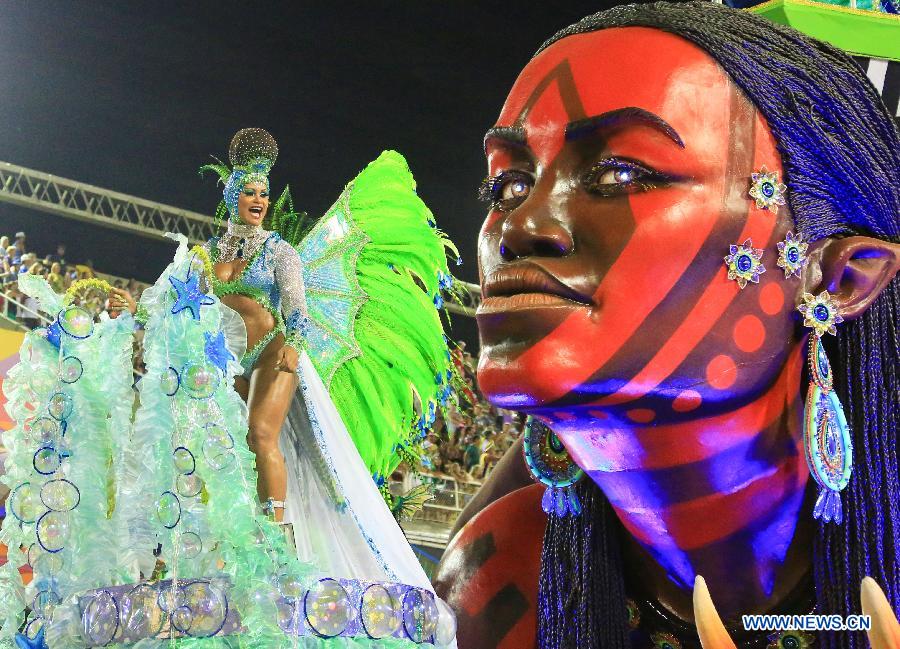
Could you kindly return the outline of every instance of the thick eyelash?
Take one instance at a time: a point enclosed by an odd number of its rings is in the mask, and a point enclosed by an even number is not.
[[[666,174],[652,170],[637,162],[624,158],[610,157],[596,163],[586,172],[582,176],[582,183],[588,191],[603,196],[614,196],[623,194],[640,192],[659,187],[667,186],[677,179]],[[630,170],[639,173],[638,177],[627,183],[598,185],[594,181],[607,171],[618,168]]]
[[[480,185],[478,191],[478,199],[484,202],[490,203],[491,209],[499,209],[502,205],[503,201],[500,196],[500,190],[505,182],[515,179],[523,179],[531,183],[531,177],[522,172],[512,171],[504,171],[492,176],[487,177]]]
[[[477,193],[478,200],[485,202],[495,202],[496,193],[499,181],[503,178],[503,173],[501,173],[484,179],[479,186]]]

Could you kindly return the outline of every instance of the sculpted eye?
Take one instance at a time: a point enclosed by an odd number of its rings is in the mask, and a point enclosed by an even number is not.
[[[514,178],[502,183],[499,190],[500,196],[500,200],[521,199],[525,198],[530,192],[531,184],[520,178]]]
[[[609,169],[603,172],[597,180],[598,184],[627,184],[632,182],[637,174],[630,168],[617,168],[615,169]]]
[[[618,158],[607,158],[596,163],[582,176],[582,184],[588,192],[603,196],[613,196],[628,193],[646,191],[653,188],[669,185],[673,179],[665,174],[650,169],[643,165],[630,160]]]
[[[528,196],[533,185],[533,180],[530,175],[520,171],[505,171],[488,178],[483,182],[479,191],[480,199],[489,202],[492,209],[503,211],[510,211],[523,202]]]

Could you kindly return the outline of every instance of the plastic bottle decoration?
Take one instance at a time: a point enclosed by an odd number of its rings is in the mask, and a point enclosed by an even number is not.
[[[118,433],[128,436],[131,412],[131,375],[132,319],[112,320],[105,316],[97,323],[88,311],[70,302],[82,288],[100,288],[97,280],[76,283],[66,295],[56,295],[42,278],[23,275],[18,282],[22,291],[38,300],[40,310],[54,318],[50,326],[27,333],[20,354],[20,363],[10,370],[3,387],[8,398],[7,409],[17,425],[4,436],[9,455],[3,480],[11,489],[1,539],[9,548],[9,562],[0,569],[0,602],[4,632],[14,631],[17,647],[44,647],[51,620],[58,618],[65,603],[98,579],[112,579],[119,566],[119,550],[108,517],[107,481],[115,472],[113,457],[119,444]],[[34,578],[26,587],[22,582],[17,567],[30,564]],[[90,550],[97,547],[105,548],[102,554]]]
[[[158,565],[134,574],[132,583],[86,592],[81,605],[83,627],[97,629],[93,646],[100,646],[105,634],[114,642],[133,642],[152,636],[204,638],[240,633],[265,647],[284,637],[277,618],[278,579],[291,579],[307,586],[314,581],[310,567],[304,567],[288,549],[280,530],[264,518],[256,501],[254,461],[246,441],[246,415],[239,395],[230,387],[241,367],[236,361],[244,351],[233,347],[237,316],[204,291],[206,260],[198,249],[190,251],[182,237],[175,260],[141,298],[147,314],[144,341],[145,376],[139,384],[141,405],[135,416],[133,440],[117,495],[117,523],[129,546],[151,556],[158,543]],[[103,611],[129,608],[133,629],[121,624],[117,631],[103,622]],[[154,569],[162,579],[147,581]]]

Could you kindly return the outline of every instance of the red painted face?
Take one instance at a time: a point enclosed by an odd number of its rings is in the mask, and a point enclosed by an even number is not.
[[[769,126],[711,56],[684,39],[650,28],[628,27],[566,37],[533,59],[519,76],[486,143],[493,205],[479,236],[479,260],[484,300],[477,315],[482,344],[479,368],[480,387],[495,404],[518,409],[597,405],[601,414],[641,423],[684,417],[702,405],[723,404],[735,395],[757,394],[775,380],[797,335],[791,315],[800,281],[786,278],[777,266],[777,243],[793,225],[785,206],[777,213],[757,208],[748,194],[751,173],[764,166],[784,176]],[[730,246],[750,238],[764,253],[765,275],[742,290],[727,277],[723,259]]]

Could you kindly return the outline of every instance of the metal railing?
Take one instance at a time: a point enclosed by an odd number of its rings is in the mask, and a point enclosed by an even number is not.
[[[29,318],[38,320],[43,324],[48,324],[52,321],[41,313],[32,309],[22,302],[18,301],[8,292],[0,290],[0,296],[4,301],[12,304],[23,311],[29,314]],[[17,325],[22,331],[30,331],[29,327],[14,318],[11,318],[6,315],[5,310],[2,314],[3,319]]]
[[[432,485],[434,490],[434,497],[426,503],[413,517],[411,521],[405,521],[401,524],[410,543],[433,547],[444,548],[448,542],[450,533],[459,515],[481,486],[481,481],[460,482],[447,475],[422,472],[418,474],[428,483]],[[403,481],[392,481],[390,487],[393,495],[401,495],[414,486],[411,475],[407,475]]]
[[[23,167],[6,162],[0,162],[0,200],[25,207],[94,223],[99,225],[132,231],[141,235],[161,239],[166,232],[177,232],[183,234],[193,243],[203,243],[215,233],[214,220],[209,216],[117,192]]]
[[[27,327],[13,317],[8,316],[4,311],[0,311],[0,320],[7,325],[11,326],[13,329],[24,332],[28,332],[28,327]]]

